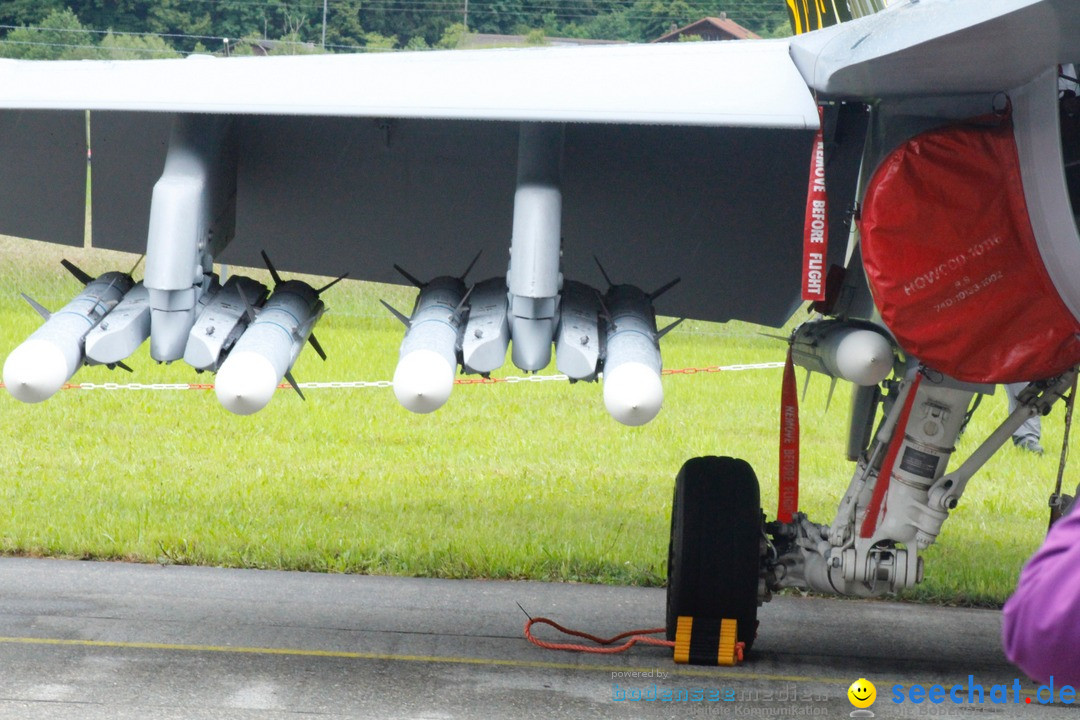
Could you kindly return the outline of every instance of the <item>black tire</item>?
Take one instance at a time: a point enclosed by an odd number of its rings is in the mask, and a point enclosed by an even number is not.
[[[762,533],[759,484],[751,465],[740,459],[710,456],[694,458],[686,462],[676,478],[672,513],[669,551],[666,625],[668,639],[674,640],[677,618],[682,615],[717,619],[733,618],[738,621],[738,639],[750,650],[756,633]]]

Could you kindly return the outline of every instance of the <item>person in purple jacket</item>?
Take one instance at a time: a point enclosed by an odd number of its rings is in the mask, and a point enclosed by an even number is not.
[[[1023,569],[1016,590],[1004,606],[1002,636],[1006,657],[1033,679],[1046,684],[1052,675],[1056,685],[1080,686],[1080,508],[1080,502],[1073,501],[1066,515],[1054,524],[1041,548],[1036,552]]]

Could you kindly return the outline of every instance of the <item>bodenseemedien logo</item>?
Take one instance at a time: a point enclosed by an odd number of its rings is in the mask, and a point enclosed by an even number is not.
[[[847,695],[850,702],[857,709],[851,712],[850,717],[857,718],[871,718],[875,717],[874,713],[869,709],[874,703],[877,697],[876,688],[870,681],[864,678],[858,678],[848,689]]]

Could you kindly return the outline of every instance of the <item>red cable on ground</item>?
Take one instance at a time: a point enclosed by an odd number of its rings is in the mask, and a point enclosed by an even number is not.
[[[666,628],[645,629],[628,631],[610,638],[601,638],[584,632],[566,628],[547,618],[538,617],[527,620],[524,627],[525,638],[534,644],[545,649],[571,651],[601,654],[612,654],[625,651],[639,643],[667,647],[675,647],[675,642],[647,636],[666,632]],[[565,634],[589,640],[602,646],[608,646],[626,638],[630,638],[627,642],[615,647],[600,647],[569,643],[556,643],[539,640],[531,634],[531,626],[536,623],[549,625]]]
[[[666,628],[643,629],[627,631],[610,638],[601,638],[588,633],[567,628],[547,618],[542,617],[530,618],[524,624],[524,634],[527,640],[544,649],[601,654],[614,654],[624,652],[638,643],[664,647],[675,648],[676,642],[647,636],[666,632]],[[540,640],[532,634],[531,628],[534,623],[546,624],[567,635],[578,637],[592,641],[603,647],[570,643],[557,643]],[[737,660],[741,663],[744,659],[745,643],[737,641],[735,648]],[[613,647],[606,647],[626,638],[630,638],[624,644]]]

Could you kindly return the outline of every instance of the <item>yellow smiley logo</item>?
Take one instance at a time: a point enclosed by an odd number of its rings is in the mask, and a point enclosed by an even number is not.
[[[860,678],[851,685],[848,690],[848,696],[849,700],[854,707],[861,709],[869,708],[876,701],[876,688],[872,683],[864,678]]]

